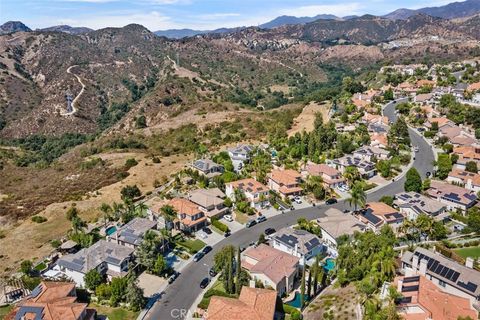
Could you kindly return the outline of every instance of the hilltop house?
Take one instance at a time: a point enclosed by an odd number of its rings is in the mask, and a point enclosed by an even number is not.
[[[216,188],[210,189],[198,189],[190,192],[188,199],[192,202],[196,204],[200,210],[204,212],[208,219],[216,218],[220,218],[224,215],[230,212],[230,208],[229,208],[224,205],[224,200],[226,196],[220,189]]]
[[[102,275],[106,275],[109,280],[115,277],[122,277],[127,274],[130,261],[132,260],[134,249],[128,247],[104,240],[100,240],[91,246],[83,249],[74,254],[66,255],[60,258],[55,265],[54,270],[61,271],[69,278],[73,280],[79,287],[85,287],[84,276],[91,270],[96,269]]]
[[[253,147],[249,145],[239,145],[235,147],[228,149],[228,153],[232,162],[235,171],[238,172],[244,167],[244,164],[249,162],[250,160],[251,154],[253,150]]]
[[[157,228],[157,222],[145,218],[137,217],[132,220],[126,224],[119,228],[112,234],[106,237],[107,241],[116,243],[130,248],[135,249],[140,245],[143,240],[143,237],[146,232]]]
[[[192,168],[194,169],[201,174],[209,178],[211,178],[220,175],[224,172],[224,168],[222,165],[218,164],[213,161],[209,159],[201,159],[194,161],[192,164]]]
[[[254,280],[259,281],[266,287],[272,287],[280,297],[284,294],[288,294],[292,289],[299,272],[299,263],[300,259],[297,257],[264,244],[261,244],[256,247],[251,247],[244,251],[242,255],[242,267],[246,269]]]
[[[191,233],[197,231],[201,229],[207,225],[207,219],[204,212],[199,209],[199,206],[187,199],[183,198],[175,198],[170,200],[169,204],[174,208],[177,213],[177,217],[174,221],[175,228],[182,231],[187,233]]]
[[[226,195],[233,201],[235,201],[235,190],[244,194],[245,198],[249,202],[250,206],[256,209],[259,209],[267,205],[269,201],[268,200],[269,190],[266,186],[259,182],[251,178],[240,180],[232,182],[226,184]]]
[[[278,192],[283,198],[300,195],[304,191],[300,186],[301,180],[301,174],[294,170],[288,169],[284,170],[280,169],[273,169],[269,175],[269,188],[273,190]]]

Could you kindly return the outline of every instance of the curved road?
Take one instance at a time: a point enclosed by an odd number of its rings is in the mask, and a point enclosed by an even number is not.
[[[75,77],[82,87],[80,92],[79,93],[74,99],[72,102],[72,111],[67,113],[62,113],[63,116],[67,116],[75,114],[77,112],[77,108],[75,106],[78,100],[85,90],[86,87],[79,76],[71,71],[71,69],[78,66],[79,65],[72,65],[74,66],[70,66],[67,70],[67,73],[71,74]]]
[[[258,224],[248,229],[242,229],[234,233],[229,237],[224,239],[215,245],[212,251],[205,256],[197,263],[193,262],[186,266],[177,280],[172,284],[167,287],[165,291],[158,300],[148,312],[145,319],[185,319],[190,308],[202,291],[198,284],[203,278],[208,276],[208,272],[209,266],[213,265],[213,257],[224,245],[247,246],[251,243],[257,241],[260,234],[268,227],[276,228],[276,230],[296,224],[297,219],[301,217],[311,220],[324,216],[324,212],[330,207],[337,208],[341,210],[350,209],[349,203],[343,199],[336,204],[331,206],[322,205],[288,212],[269,218],[266,222]],[[412,145],[419,146],[419,151],[416,155],[413,165],[418,171],[424,178],[427,171],[432,171],[432,164],[434,160],[433,152],[431,146],[424,140],[422,136],[410,128],[410,134]],[[368,201],[376,201],[384,195],[392,195],[404,191],[403,187],[405,179],[404,175],[402,178],[368,194]],[[392,121],[396,119],[394,103],[388,103],[384,109],[384,115]]]

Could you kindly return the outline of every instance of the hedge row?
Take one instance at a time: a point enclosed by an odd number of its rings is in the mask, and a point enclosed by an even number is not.
[[[225,233],[225,232],[229,231],[229,230],[228,226],[216,219],[212,219],[211,222],[212,225],[221,231]]]

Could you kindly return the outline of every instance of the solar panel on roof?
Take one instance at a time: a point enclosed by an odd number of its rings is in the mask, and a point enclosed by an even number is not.
[[[39,285],[33,289],[30,295],[35,298],[36,297],[42,292],[42,287],[43,289],[42,285]]]
[[[449,279],[450,280],[451,280],[451,276],[452,276],[454,272],[451,268],[446,275],[445,278]]]
[[[410,277],[406,277],[403,279],[403,283],[415,282],[419,281],[420,277],[418,276],[414,276]]]
[[[465,283],[460,281],[459,283],[458,281],[458,285],[463,288],[471,292],[475,292],[477,288],[477,285],[471,282],[468,282],[466,285]]]
[[[403,286],[402,288],[402,292],[413,292],[418,291],[419,287],[418,285],[413,285],[415,286]]]
[[[451,278],[452,281],[455,282],[456,282],[460,274],[460,273],[455,271]]]
[[[446,277],[446,275],[450,269],[446,267],[445,266],[440,275],[443,277]]]

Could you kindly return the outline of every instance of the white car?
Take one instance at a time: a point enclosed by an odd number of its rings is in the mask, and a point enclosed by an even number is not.
[[[300,197],[299,196],[295,196],[293,200],[296,202],[294,203],[301,204],[302,202],[302,201]]]
[[[224,219],[229,222],[233,222],[233,217],[230,215],[226,215],[225,214]]]
[[[419,152],[419,147],[417,146],[415,146],[414,150],[416,153]]]

